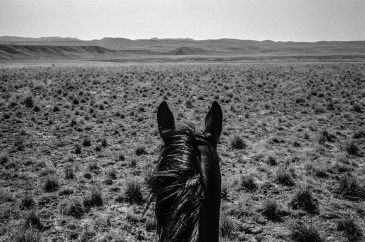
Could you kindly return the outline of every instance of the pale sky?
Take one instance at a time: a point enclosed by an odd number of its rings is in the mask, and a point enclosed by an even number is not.
[[[284,41],[304,41],[309,42],[325,40],[365,40],[365,0],[0,0],[0,36],[41,37],[57,36],[64,37],[74,37],[86,40],[108,37],[121,37],[133,39],[168,38],[216,39],[225,38]]]

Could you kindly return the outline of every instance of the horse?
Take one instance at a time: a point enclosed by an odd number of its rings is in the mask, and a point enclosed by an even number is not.
[[[174,115],[164,100],[158,107],[157,116],[158,130],[163,142],[159,152],[159,158],[149,180],[150,190],[150,199],[155,201],[156,233],[159,242],[172,242],[176,241],[181,242],[215,242],[219,241],[219,226],[221,191],[221,177],[219,159],[217,152],[217,148],[218,140],[222,130],[222,125],[223,113],[219,104],[214,101],[205,118],[205,128],[203,132],[196,132],[193,124],[188,124],[178,128],[175,127]]]

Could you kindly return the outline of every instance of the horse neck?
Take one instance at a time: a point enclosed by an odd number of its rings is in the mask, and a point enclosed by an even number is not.
[[[219,242],[219,222],[220,210],[221,188],[221,177],[219,165],[218,161],[209,161],[205,167],[206,174],[208,174],[207,179],[207,190],[206,188],[205,198],[200,211],[201,217],[200,215],[199,234],[199,242]]]

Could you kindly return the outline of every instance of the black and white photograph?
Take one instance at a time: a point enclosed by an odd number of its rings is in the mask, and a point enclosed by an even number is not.
[[[0,242],[240,242],[365,242],[365,0],[0,0]]]

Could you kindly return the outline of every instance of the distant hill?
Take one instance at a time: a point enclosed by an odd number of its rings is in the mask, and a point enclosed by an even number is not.
[[[276,42],[269,40],[262,41],[231,39],[210,39],[206,40],[180,39],[157,39],[159,38],[133,40],[125,38],[116,38],[108,37],[98,40],[82,40],[75,38],[49,37],[35,38],[27,38],[11,36],[0,37],[0,59],[35,58],[72,58],[88,58],[92,56],[96,58],[104,58],[105,55],[111,54],[116,58],[126,56],[141,56],[145,55],[150,56],[172,55],[181,56],[197,55],[208,56],[213,55],[224,56],[261,55],[268,56],[313,55],[365,55],[365,41],[332,41],[308,42]]]
[[[75,59],[89,57],[99,57],[102,55],[107,55],[115,53],[117,51],[110,50],[103,47],[97,46],[54,46],[32,45],[34,46],[26,45],[28,46],[20,45],[0,45],[0,59],[6,60],[23,59]]]

